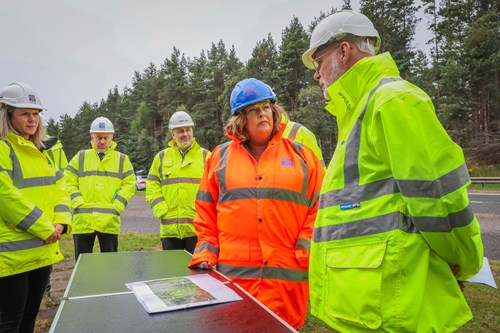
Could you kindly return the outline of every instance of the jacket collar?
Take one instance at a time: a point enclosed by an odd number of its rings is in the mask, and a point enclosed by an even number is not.
[[[356,63],[335,82],[326,90],[331,98],[327,103],[325,108],[336,117],[339,122],[343,122],[343,118],[352,114],[360,100],[365,96],[367,92],[374,88],[379,82],[382,77],[399,76],[399,71],[395,63],[390,54],[387,52],[375,56],[371,56],[363,58]]]

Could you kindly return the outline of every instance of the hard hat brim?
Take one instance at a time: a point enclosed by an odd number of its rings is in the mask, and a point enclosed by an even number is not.
[[[0,100],[0,103],[2,103],[10,106],[17,109],[30,109],[47,110],[47,108],[42,106],[29,103],[20,104],[10,103],[9,102],[4,100]]]

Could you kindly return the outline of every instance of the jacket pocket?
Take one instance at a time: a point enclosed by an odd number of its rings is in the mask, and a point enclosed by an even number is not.
[[[388,240],[333,247],[326,250],[326,270],[327,278],[326,299],[327,315],[356,326],[372,329],[380,327],[382,321],[381,314],[381,292],[383,265]]]

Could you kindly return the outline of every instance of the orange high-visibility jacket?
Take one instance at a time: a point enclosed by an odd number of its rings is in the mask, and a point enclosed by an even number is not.
[[[217,266],[217,270],[237,283],[292,326],[298,328],[304,324],[308,302],[308,272],[310,240],[318,206],[318,197],[324,173],[323,168],[315,154],[303,145],[281,137],[283,128],[270,142],[258,162],[254,159],[241,141],[233,137],[231,141],[216,147],[207,164],[196,199],[196,216],[194,221],[198,242],[190,266],[206,261]]]

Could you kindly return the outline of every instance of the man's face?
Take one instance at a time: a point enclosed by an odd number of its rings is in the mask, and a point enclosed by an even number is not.
[[[340,66],[340,54],[342,47],[343,42],[339,42],[337,43],[333,42],[322,50],[318,51],[314,54],[314,62],[315,68],[314,79],[320,83],[320,87],[323,91],[324,96],[327,100],[331,99],[327,92],[328,87],[332,85],[336,81],[343,75],[344,71]]]
[[[91,138],[98,152],[106,152],[109,148],[109,147],[112,142],[113,138],[113,134],[111,133],[91,133]]]
[[[175,142],[176,142],[176,146],[183,151],[184,151],[191,146],[193,139],[193,128],[191,127],[179,127],[181,128],[176,128],[172,130],[172,136]]]

